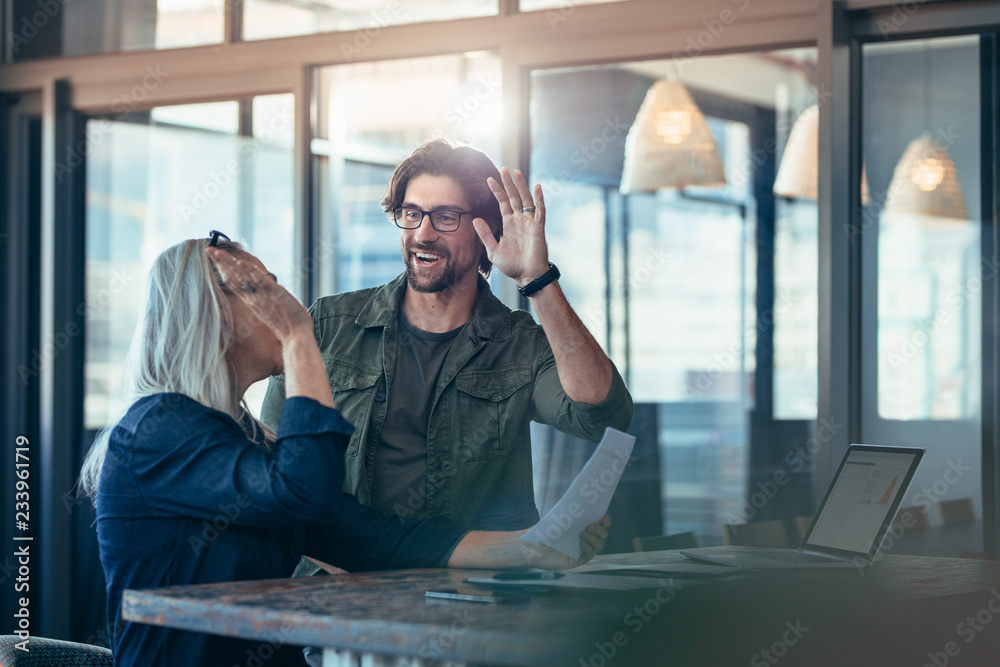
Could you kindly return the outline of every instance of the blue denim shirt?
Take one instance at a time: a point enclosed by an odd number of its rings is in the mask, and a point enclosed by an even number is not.
[[[427,431],[427,463],[426,494],[412,505],[398,505],[396,513],[414,517],[444,515],[478,530],[517,530],[539,521],[533,490],[530,421],[547,424],[574,436],[597,443],[608,425],[623,431],[631,424],[633,402],[617,369],[606,399],[594,405],[571,400],[562,388],[554,355],[543,330],[526,311],[512,311],[490,292],[488,283],[480,276],[472,318],[458,334],[444,362],[431,397]],[[399,333],[397,314],[407,287],[405,272],[384,286],[321,298],[309,308],[315,324],[315,333],[338,409],[357,427],[347,450],[345,491],[370,504],[375,454],[388,413]],[[272,377],[260,412],[263,422],[276,426],[284,398],[284,377]]]
[[[285,402],[275,445],[271,451],[248,439],[240,425],[226,414],[207,407],[181,394],[165,393],[139,399],[112,431],[97,496],[97,527],[101,561],[107,580],[109,632],[117,665],[242,665],[262,643],[120,621],[122,591],[188,584],[289,577],[302,554],[351,570],[444,566],[465,530],[443,516],[420,522],[382,514],[339,491],[344,475],[343,455],[353,428],[338,412],[307,398],[295,397]],[[278,645],[268,665],[302,664],[300,648]],[[279,643],[294,644],[293,636]]]

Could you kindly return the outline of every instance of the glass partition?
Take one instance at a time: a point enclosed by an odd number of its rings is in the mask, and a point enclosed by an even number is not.
[[[4,38],[10,42],[12,56],[15,61],[57,56],[68,56],[156,49],[168,49],[220,43],[224,40],[224,0],[53,0],[49,2],[10,3],[11,28]]]
[[[481,16],[495,15],[498,10],[498,0],[437,0],[416,2],[401,0],[390,0],[371,2],[344,2],[340,0],[322,0],[306,3],[283,0],[245,0],[243,4],[243,38],[250,40],[337,31],[357,31],[333,47],[349,60],[361,60],[363,51],[374,40],[380,39],[381,28],[392,25],[448,20]]]
[[[979,36],[867,44],[863,50],[863,156],[865,167],[861,236],[864,260],[863,281],[862,438],[867,442],[921,446],[928,450],[904,503],[924,518],[932,530],[899,546],[934,556],[982,552],[981,443],[981,283],[996,271],[980,262],[980,125]]]
[[[502,102],[499,58],[494,54],[484,52],[321,68],[318,73],[317,132],[311,147],[320,181],[318,243],[320,295],[375,286],[391,280],[403,270],[398,231],[378,206],[396,165],[426,141],[440,137],[468,143],[488,154],[498,165],[502,125]]]
[[[89,429],[103,428],[124,407],[120,401],[122,365],[143,303],[146,274],[159,252],[187,238],[204,238],[214,228],[245,244],[284,284],[294,290],[292,183],[293,100],[291,95],[258,96],[251,101],[160,107],[114,119],[93,117],[87,123],[87,300],[86,307],[85,426]],[[257,383],[248,394],[248,404],[258,410],[265,384]],[[254,121],[240,131],[241,105],[249,108]]]
[[[655,524],[634,528],[652,534],[694,531],[702,543],[721,542],[721,526],[766,518],[788,518],[809,512],[808,470],[787,470],[791,485],[757,505],[757,479],[770,478],[788,453],[806,443],[816,412],[817,285],[815,164],[811,191],[774,193],[775,173],[787,150],[816,160],[816,144],[786,148],[792,124],[815,100],[815,49],[793,50],[533,72],[531,80],[531,178],[545,189],[550,256],[563,273],[561,283],[575,309],[624,375],[637,407],[633,425],[638,447],[652,449],[643,461],[658,460],[658,471],[633,471],[657,485]],[[679,144],[702,127],[714,146],[715,158],[701,157],[701,148],[684,148],[681,155],[639,159],[638,136],[644,118],[651,118],[655,144]],[[540,443],[537,487],[553,483],[545,462],[559,459],[559,438],[536,429]],[[796,420],[784,439],[764,437],[762,425],[778,419]],[[717,160],[724,176],[718,185],[700,185],[693,175],[717,169],[710,160]],[[645,168],[642,187],[623,187]],[[539,493],[541,511],[556,493]]]

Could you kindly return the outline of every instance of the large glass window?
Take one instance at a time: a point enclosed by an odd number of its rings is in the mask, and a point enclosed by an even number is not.
[[[243,8],[244,23],[243,34],[245,39],[259,39],[335,31],[357,31],[334,46],[348,60],[361,60],[363,52],[372,41],[380,38],[381,28],[393,25],[495,15],[498,10],[497,0],[438,0],[415,2],[403,0],[376,0],[372,2],[360,2],[356,0],[322,0],[307,3],[284,0],[245,0]]]
[[[815,166],[811,192],[773,194],[772,188],[793,120],[815,103],[814,49],[533,72],[531,177],[545,189],[550,258],[561,267],[563,288],[580,316],[625,376],[639,414],[653,414],[654,427],[638,436],[652,438],[659,455],[661,523],[649,533],[695,531],[705,543],[721,541],[720,526],[763,517],[765,512],[746,503],[754,480],[766,470],[769,479],[782,454],[804,444],[816,412],[817,284]],[[660,168],[641,163],[635,137],[646,113],[655,128],[654,139],[668,146],[700,131],[709,137],[724,176],[717,185],[701,185],[693,175],[714,169],[710,160],[684,147],[684,158],[658,157]],[[775,519],[809,512],[797,502],[809,495],[774,500],[766,512]],[[760,420],[798,419],[785,441],[764,438]],[[648,170],[644,187],[620,188],[640,169]],[[807,154],[815,161],[815,134]],[[652,97],[654,112],[645,111]]]
[[[391,280],[403,270],[397,230],[378,206],[396,165],[425,141],[440,137],[468,143],[481,150],[498,163],[502,126],[502,102],[499,58],[487,52],[321,68],[319,72],[317,135],[311,146],[320,179],[320,203],[318,255],[320,262],[320,295],[378,285]]]
[[[576,6],[594,4],[602,4],[612,2],[619,2],[624,0],[520,0],[519,5],[520,10],[524,12],[540,10],[544,9],[555,10],[551,12],[550,21],[554,26],[571,16]]]
[[[279,281],[294,291],[296,283],[293,267],[292,172],[293,96],[276,94],[247,101],[162,107],[114,118],[91,118],[87,125],[87,299],[85,427],[98,430],[114,419],[120,409],[122,365],[139,317],[147,272],[158,253],[186,238],[204,238],[215,228],[242,242],[279,277]],[[262,382],[248,392],[248,402],[255,409],[264,396]],[[241,128],[241,106],[252,115],[252,122]]]
[[[11,29],[5,38],[10,41],[13,60],[57,56],[69,56],[99,53],[176,48],[221,43],[224,37],[224,0],[54,0],[50,2],[33,2],[13,3]]]
[[[864,441],[923,446],[928,450],[905,502],[926,515],[930,526],[949,522],[949,507],[964,504],[967,526],[928,548],[941,555],[982,551],[980,458],[981,382],[981,280],[996,272],[980,263],[980,121],[979,40],[978,36],[868,44],[863,49],[863,153],[866,181],[862,186],[865,203],[860,226],[864,260],[862,430]]]

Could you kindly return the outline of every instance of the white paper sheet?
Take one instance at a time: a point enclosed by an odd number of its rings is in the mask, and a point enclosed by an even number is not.
[[[636,438],[608,426],[598,447],[564,495],[540,521],[520,539],[524,541],[538,543],[550,546],[573,558],[579,558],[582,554],[580,535],[588,525],[599,522],[606,512],[619,481],[626,467]]]

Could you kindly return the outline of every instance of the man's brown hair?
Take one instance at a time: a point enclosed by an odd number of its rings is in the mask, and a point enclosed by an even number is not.
[[[492,177],[499,183],[501,179],[499,170],[483,152],[466,145],[457,145],[440,138],[423,144],[397,166],[385,194],[380,203],[387,215],[402,205],[410,179],[419,175],[444,176],[452,178],[462,189],[466,199],[475,217],[483,218],[489,226],[498,242],[503,234],[500,206],[487,183],[487,178]],[[489,276],[492,265],[483,246],[478,270],[485,276]]]

